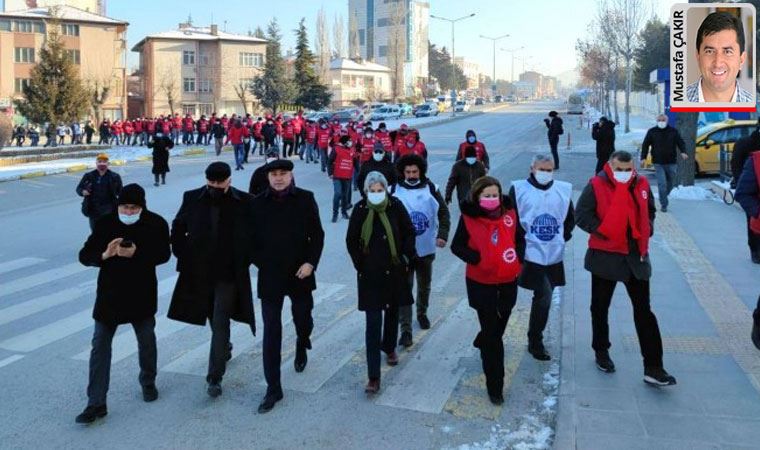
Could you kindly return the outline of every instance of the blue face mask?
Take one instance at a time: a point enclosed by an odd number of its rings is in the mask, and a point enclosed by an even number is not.
[[[469,136],[467,139],[468,142],[471,143],[475,143],[476,141],[476,137],[474,136]]]
[[[475,163],[477,160],[477,158],[475,157],[466,157],[465,159],[468,164],[471,165],[475,164]]]
[[[120,221],[126,225],[132,225],[136,223],[140,218],[141,212],[140,213],[129,215],[119,213],[119,217]]]

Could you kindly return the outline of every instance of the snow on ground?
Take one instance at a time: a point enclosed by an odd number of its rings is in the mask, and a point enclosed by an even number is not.
[[[706,188],[699,186],[678,186],[673,189],[668,197],[671,200],[686,200],[695,201],[708,200],[714,198],[715,194]]]
[[[648,129],[656,124],[654,118],[631,114],[630,119],[630,133],[624,133],[623,115],[621,113],[620,117],[621,123],[616,124],[615,131],[616,138],[614,147],[618,150],[638,151],[645,135]],[[577,122],[576,116],[565,116],[565,128],[572,133],[583,133],[583,136],[574,138],[574,141],[568,151],[574,153],[595,153],[596,145],[595,141],[591,137],[591,124],[598,121],[602,114],[594,108],[588,107],[585,111],[582,117],[583,128],[579,130],[576,128]]]

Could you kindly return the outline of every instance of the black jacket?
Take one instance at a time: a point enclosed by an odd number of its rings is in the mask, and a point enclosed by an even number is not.
[[[121,192],[122,186],[122,181],[120,175],[108,169],[101,178],[96,169],[84,174],[76,188],[76,193],[83,198],[82,210],[89,218],[96,219],[112,212],[116,210],[118,197]],[[103,197],[92,195],[100,177],[100,183],[105,183],[104,187],[106,191]],[[88,190],[91,195],[84,198],[83,192],[84,190]]]
[[[611,154],[615,152],[615,133],[614,129],[616,124],[611,121],[606,121],[601,123],[595,123],[592,128],[592,137],[596,142],[596,156],[598,160],[606,161],[610,159]]]
[[[547,132],[547,136],[551,139],[558,139],[563,133],[563,120],[559,116],[555,116],[550,120],[545,118],[544,121],[548,129]]]
[[[253,200],[254,221],[253,238],[254,248],[253,261],[259,270],[258,276],[257,295],[261,300],[274,299],[285,295],[297,298],[316,289],[315,275],[324,246],[324,234],[319,215],[319,211],[313,193],[293,186],[283,199],[277,199],[269,188]],[[301,280],[296,277],[297,270],[305,263],[312,264],[314,271],[311,276]]]
[[[468,164],[466,160],[462,159],[453,164],[445,191],[445,203],[451,203],[453,191],[456,187],[458,203],[461,203],[467,196],[474,181],[481,177],[486,175],[486,168],[482,162],[477,161],[473,164]]]
[[[255,197],[263,193],[269,186],[268,173],[265,169],[266,163],[255,169],[251,177],[249,185],[249,194]]]
[[[375,216],[372,233],[366,255],[361,242],[361,230],[369,211],[366,200],[361,199],[353,209],[349,223],[346,238],[346,246],[354,267],[357,271],[358,307],[360,311],[384,309],[389,306],[404,306],[413,304],[411,288],[408,282],[408,265],[416,258],[415,243],[415,232],[407,211],[402,202],[390,195],[386,212],[394,238],[397,254],[400,264],[393,264],[386,233],[378,215]]]
[[[760,150],[760,132],[757,129],[748,136],[743,137],[734,144],[731,160],[731,170],[735,184],[739,179],[744,167],[745,163],[753,152]]]
[[[276,125],[272,124],[265,123],[262,127],[261,133],[266,143],[270,144],[274,143],[276,136]]]
[[[169,159],[169,150],[173,148],[174,146],[173,140],[166,136],[160,136],[148,142],[147,146],[153,149],[152,154],[153,163],[152,172],[154,174],[162,174],[170,171],[168,163]]]
[[[397,173],[394,165],[390,161],[388,154],[387,153],[382,161],[378,162],[373,159],[371,159],[361,164],[359,173],[357,177],[357,182],[356,186],[363,195],[364,182],[368,174],[373,171],[379,172],[385,176],[388,186],[394,186],[397,182]]]
[[[542,265],[527,261],[524,261],[522,271],[519,280],[519,285],[526,289],[536,290],[540,288],[540,284],[543,280],[544,275],[548,278],[552,287],[561,286],[566,285],[564,265],[563,261],[547,266]],[[515,208],[518,226],[517,232],[518,238],[518,244],[517,249],[519,260],[524,260],[527,243],[525,239],[525,230],[520,222],[520,218],[519,206],[516,200],[516,195],[514,187],[512,185],[508,195]],[[564,233],[563,237],[565,242],[569,241],[572,237],[572,232],[575,227],[574,207],[571,199],[568,209],[566,217],[563,223],[563,227]],[[528,182],[534,187],[541,190],[547,190],[552,186],[553,182],[547,185],[542,185],[536,181],[533,175],[529,175]]]
[[[79,254],[79,261],[86,266],[99,267],[96,301],[93,312],[93,319],[110,324],[119,324],[135,322],[154,316],[157,310],[157,281],[155,267],[168,261],[171,255],[169,244],[169,230],[167,222],[160,216],[143,208],[140,218],[134,225],[125,225],[120,221],[116,212],[107,215],[96,223],[94,230],[85,243]],[[132,258],[114,256],[104,261],[101,256],[110,242],[117,238],[131,239],[137,247]]]
[[[172,319],[202,326],[212,317],[214,289],[216,281],[214,277],[214,267],[220,263],[213,258],[220,237],[212,234],[212,201],[208,192],[208,187],[204,187],[184,192],[182,205],[172,223],[171,236],[172,250],[177,259],[178,280],[173,295],[168,315]],[[236,288],[235,308],[231,316],[234,320],[255,326],[250,271],[253,241],[252,231],[255,225],[253,220],[251,196],[230,186],[228,194],[234,204],[232,216],[232,239],[234,243],[232,259],[233,271],[232,277]]]
[[[641,160],[646,159],[651,147],[652,161],[655,164],[676,164],[678,153],[685,153],[685,144],[677,129],[668,125],[664,130],[657,127],[650,128],[647,132],[642,143],[641,152]]]
[[[211,127],[211,135],[216,139],[222,139],[225,135],[226,133],[224,128],[221,123],[214,123]]]
[[[636,241],[632,237],[630,227],[628,232],[629,248],[629,255],[623,255],[589,248],[586,253],[584,266],[586,270],[597,276],[609,280],[627,282],[632,276],[640,280],[648,280],[651,276],[651,266],[648,254],[642,262]],[[592,184],[590,182],[584,189],[578,201],[575,213],[577,226],[590,234],[595,233],[601,223],[601,219],[597,215],[596,210],[597,204]],[[654,233],[655,208],[654,197],[650,190],[648,194],[648,206],[651,231],[650,235]],[[615,183],[608,179],[606,173],[599,174],[608,182]],[[631,192],[635,184],[635,180],[631,184]]]
[[[759,217],[760,213],[760,189],[758,186],[758,175],[755,171],[754,166],[754,161],[749,157],[744,166],[743,170],[738,179],[735,195],[735,199],[742,207],[748,216],[753,217]]]

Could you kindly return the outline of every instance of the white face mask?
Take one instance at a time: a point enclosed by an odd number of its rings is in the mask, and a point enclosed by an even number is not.
[[[662,129],[666,128],[667,124],[667,121],[658,121],[657,124],[658,128]]]
[[[381,203],[385,200],[386,196],[386,192],[368,192],[367,194],[367,198],[368,202],[374,205],[377,205]]]
[[[632,177],[633,173],[632,171],[625,172],[621,171],[614,171],[613,174],[616,181],[620,183],[625,183],[629,182]]]
[[[140,218],[141,212],[132,215],[128,215],[119,213],[119,218],[122,223],[126,225],[132,225],[136,223]]]
[[[477,160],[477,158],[475,157],[466,157],[465,160],[468,163],[466,164],[473,165]]]
[[[373,153],[373,159],[377,162],[383,161],[384,155],[383,153]]]
[[[537,182],[542,185],[548,185],[553,179],[553,172],[539,171],[534,172],[534,176]]]

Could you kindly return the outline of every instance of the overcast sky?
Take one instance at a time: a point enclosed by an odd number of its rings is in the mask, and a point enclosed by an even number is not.
[[[510,79],[512,58],[510,54],[499,50],[524,47],[525,67],[552,76],[576,68],[575,44],[578,38],[586,37],[588,25],[593,18],[598,0],[539,0],[529,1],[485,0],[430,0],[431,14],[453,18],[475,13],[475,17],[457,23],[455,53],[480,64],[482,72],[491,74],[493,49],[491,42],[479,37],[482,33],[493,37],[506,34],[511,36],[497,43],[496,70],[498,78]],[[111,17],[128,21],[130,25],[128,33],[130,48],[147,34],[174,29],[191,14],[195,25],[208,25],[213,21],[223,28],[226,20],[227,32],[245,33],[260,26],[264,29],[271,17],[277,17],[284,34],[283,50],[291,49],[295,43],[293,31],[301,17],[305,17],[313,44],[317,11],[323,6],[331,29],[336,15],[342,15],[347,25],[348,0],[306,0],[283,2],[256,0],[223,0],[218,2],[209,0],[166,0],[159,2],[152,0],[109,0],[107,13]],[[429,38],[435,45],[449,47],[451,43],[451,27],[449,23],[431,19]],[[654,14],[665,20],[671,5],[677,0],[645,1]],[[521,53],[515,53],[515,77],[522,71],[523,64],[519,59]],[[129,68],[136,66],[139,59],[135,53],[129,52]]]

